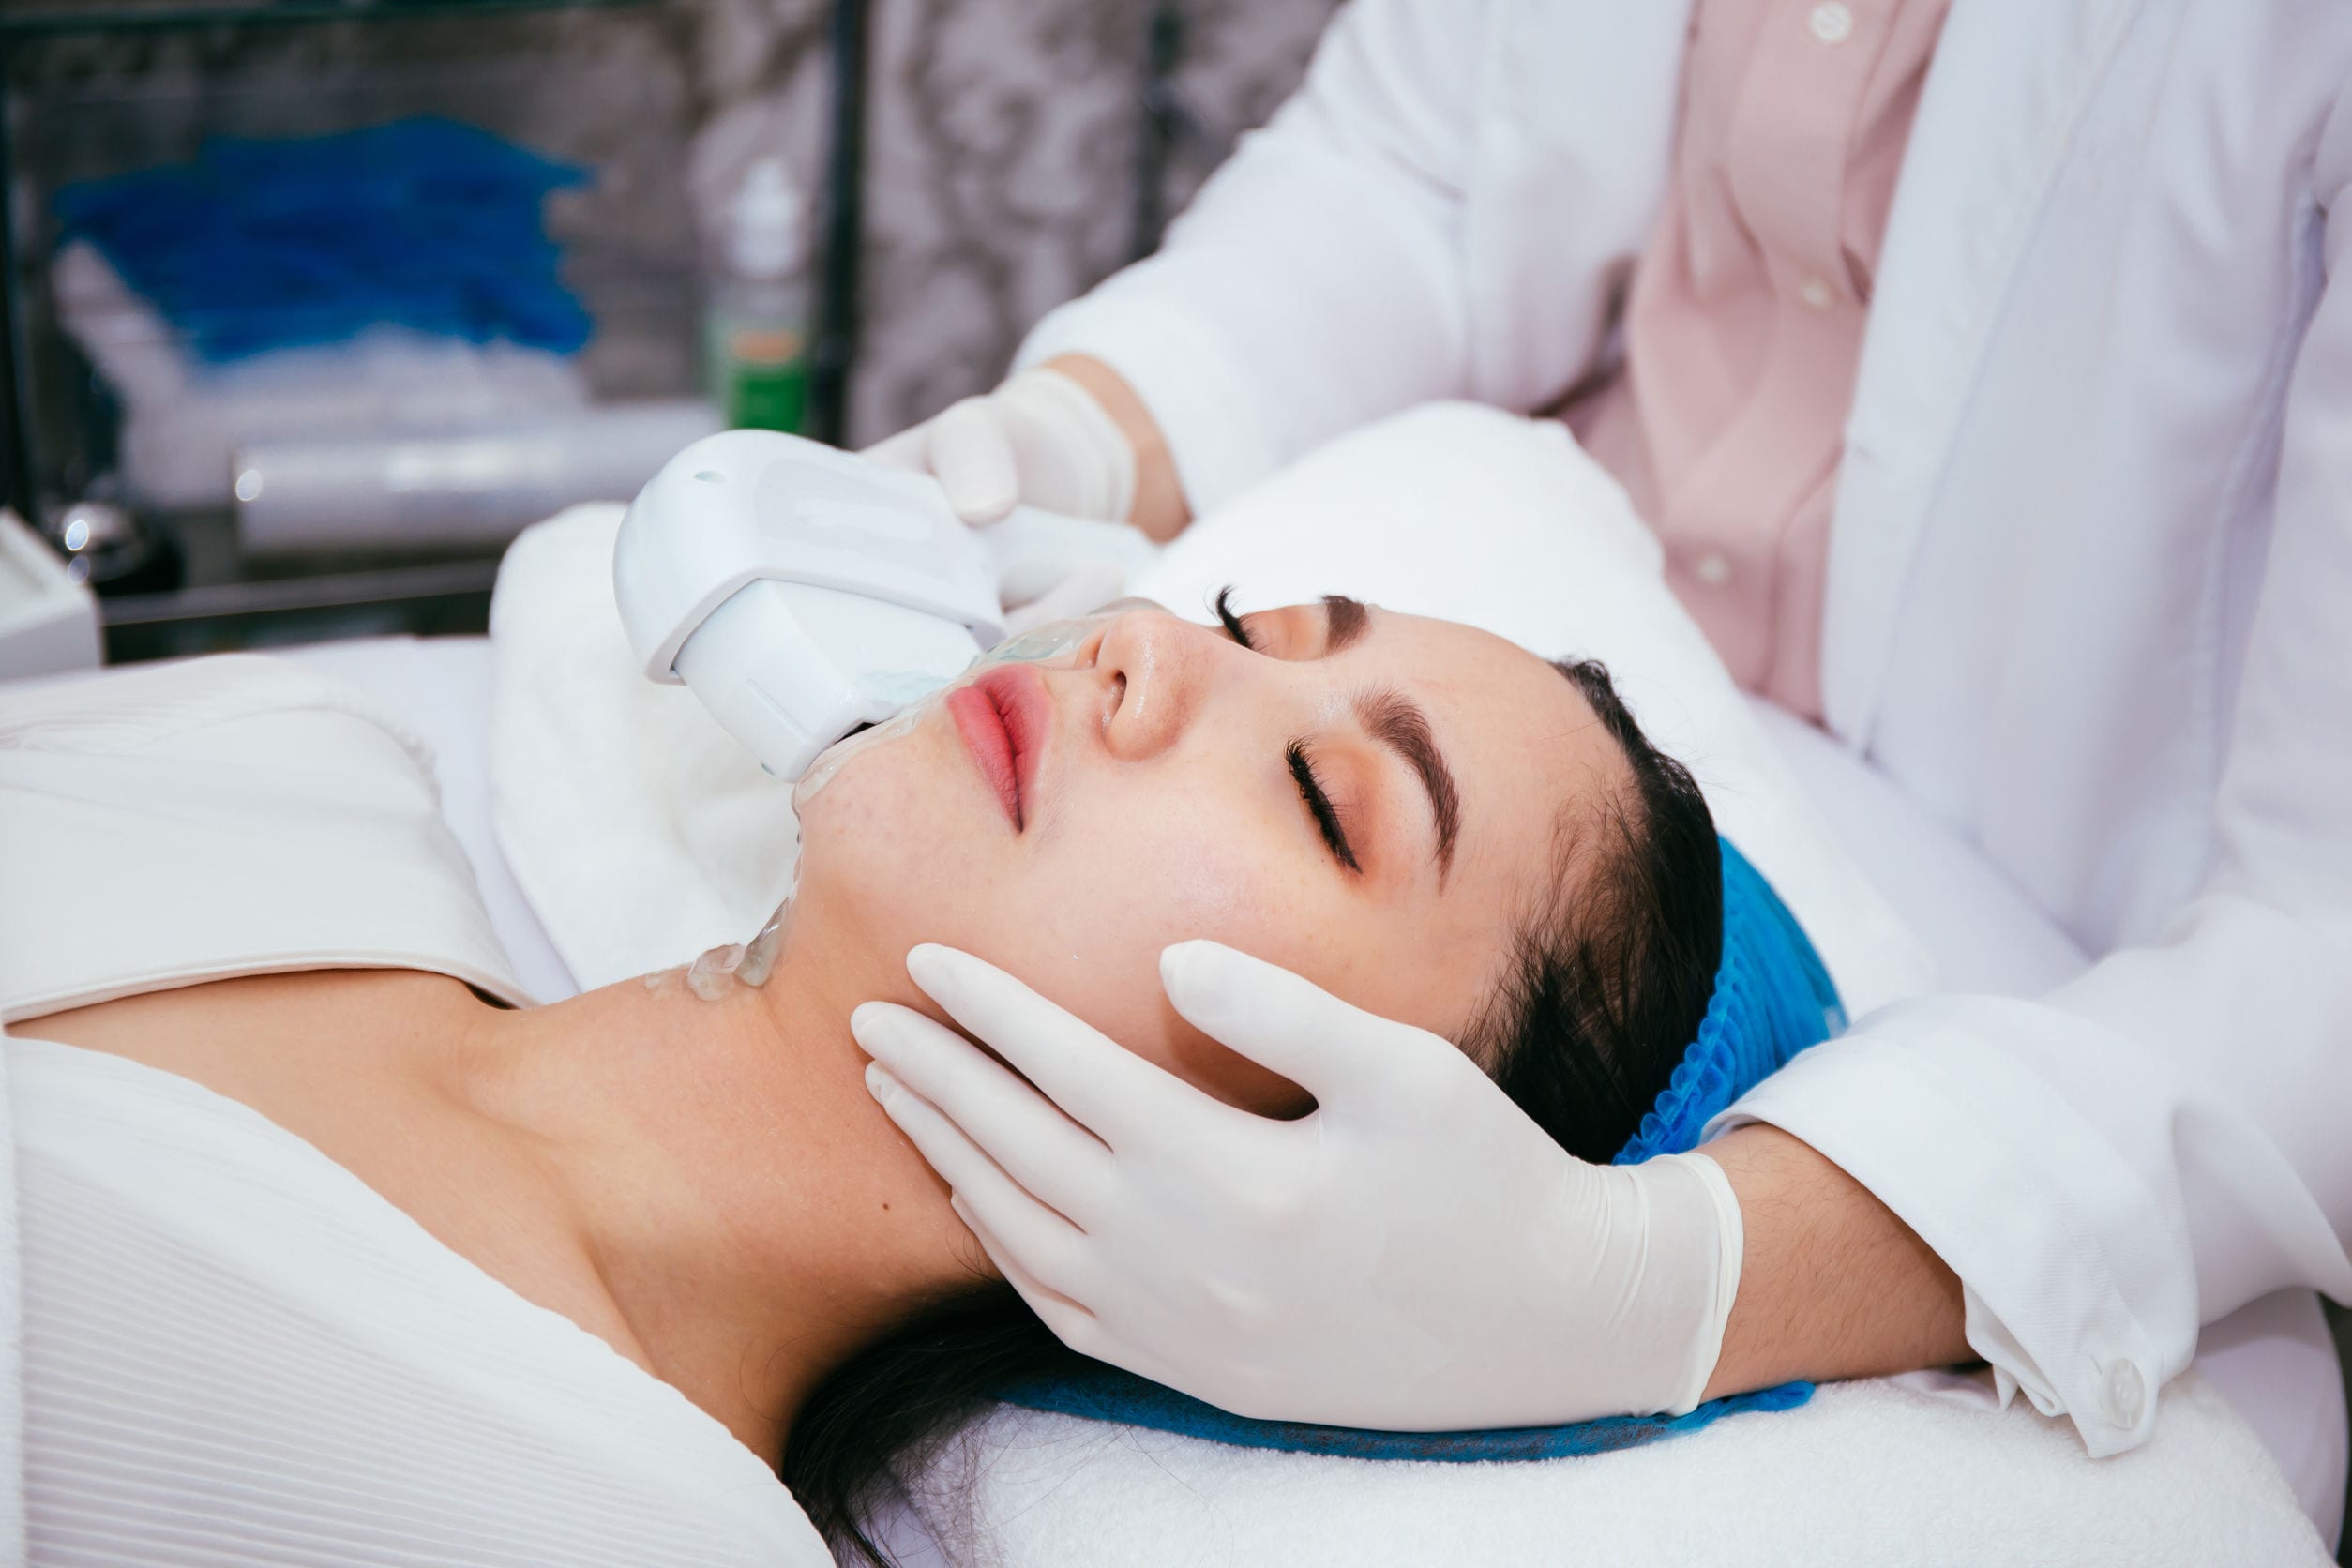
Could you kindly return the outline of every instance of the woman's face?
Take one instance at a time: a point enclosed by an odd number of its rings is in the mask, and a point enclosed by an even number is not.
[[[1336,600],[1261,611],[1207,628],[1149,606],[1101,617],[1066,653],[1042,663],[999,663],[970,674],[900,738],[862,750],[803,807],[801,880],[793,920],[822,923],[829,951],[871,954],[895,968],[917,942],[948,943],[999,965],[1123,1044],[1229,1101],[1274,1112],[1304,1105],[1298,1090],[1197,1033],[1169,1008],[1156,977],[1160,950],[1178,940],[1209,937],[1296,972],[1359,1006],[1459,1039],[1502,971],[1512,935],[1557,875],[1563,810],[1616,787],[1625,764],[1575,686],[1544,661],[1485,632]]]

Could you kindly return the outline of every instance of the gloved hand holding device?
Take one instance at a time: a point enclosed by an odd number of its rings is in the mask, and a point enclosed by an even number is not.
[[[1135,499],[1138,465],[1130,442],[1111,415],[1070,376],[1039,367],[1015,375],[989,394],[963,399],[932,418],[866,449],[870,461],[928,474],[937,478],[956,513],[971,525],[993,525],[1020,505],[1064,516],[1124,524]],[[1123,593],[1125,575],[1113,565],[1085,559],[1033,598],[1008,604],[1007,630],[1016,634],[1035,624],[1086,613]]]
[[[954,1190],[955,1205],[1024,1300],[1071,1347],[1243,1415],[1405,1431],[1548,1425],[1608,1415],[1691,1410],[1713,1373],[1741,1268],[1741,1215],[1725,1175],[1705,1154],[1667,1155],[1633,1167],[1592,1167],[1560,1151],[1456,1048],[1431,1033],[1362,1012],[1293,974],[1211,942],[1184,942],[1163,952],[1161,980],[1175,1010],[1207,1034],[1308,1090],[1318,1107],[1299,1121],[1271,1121],[1225,1105],[1131,1053],[985,962],[942,946],[916,947],[907,966],[919,986],[1021,1077],[931,1019],[903,1007],[869,1003],[852,1017],[877,1098]]]
[[[963,399],[932,418],[869,447],[864,455],[873,461],[930,474],[940,481],[952,506],[969,524],[983,525],[1001,520],[1018,503],[1069,516],[1124,522],[1134,501],[1138,467],[1130,443],[1111,415],[1069,375],[1043,367],[1019,372],[988,394]]]

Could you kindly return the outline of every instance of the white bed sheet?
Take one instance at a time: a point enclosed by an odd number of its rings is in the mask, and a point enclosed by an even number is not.
[[[527,903],[494,840],[488,786],[488,737],[490,705],[491,650],[487,639],[390,637],[324,643],[276,651],[320,671],[348,680],[405,718],[434,753],[444,815],[470,861],[493,926],[524,988],[540,1002],[557,1001],[580,989]]]
[[[1985,864],[1877,774],[1812,727],[1760,702],[1758,716],[1839,836],[1934,955],[1947,988],[2031,993],[2082,970],[2085,955]],[[572,994],[578,988],[516,884],[492,836],[486,771],[491,656],[487,639],[400,639],[335,642],[289,652],[304,663],[348,678],[404,715],[435,752],[445,816],[473,864],[494,926],[526,988],[544,1001]],[[2208,1331],[2200,1346],[2199,1369],[2264,1440],[2325,1542],[2336,1544],[2344,1509],[2347,1459],[2345,1408],[2337,1357],[2314,1295],[2288,1291],[2255,1304]]]

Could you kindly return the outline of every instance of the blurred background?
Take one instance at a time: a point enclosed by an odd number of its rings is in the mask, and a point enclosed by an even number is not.
[[[6,282],[0,477],[12,518],[0,537],[0,661],[25,674],[78,635],[49,621],[92,611],[109,662],[356,634],[482,630],[498,553],[517,529],[578,499],[626,499],[672,450],[721,424],[764,424],[859,446],[995,384],[1030,323],[1153,246],[1210,169],[1295,85],[1334,0],[0,0],[0,260]]]

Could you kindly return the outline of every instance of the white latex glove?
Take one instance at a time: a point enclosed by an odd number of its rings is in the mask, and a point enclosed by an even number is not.
[[[852,1019],[876,1097],[953,1190],[957,1209],[1029,1305],[1071,1347],[1243,1415],[1404,1431],[1557,1424],[1613,1414],[1688,1411],[1713,1371],[1739,1274],[1742,1234],[1736,1200],[1715,1163],[1694,1153],[1623,1168],[1590,1166],[1564,1153],[1447,1041],[1349,1006],[1297,976],[1210,942],[1166,948],[1161,981],[1177,1012],[1213,1037],[1311,1092],[1319,1108],[1300,1121],[1277,1122],[1232,1108],[1133,1055],[1001,972],[957,950],[921,945],[907,959],[914,982],[1036,1088],[949,1030],[904,1007],[868,1003]]]
[[[941,483],[951,505],[969,524],[993,523],[1018,504],[1070,517],[1124,523],[1134,502],[1138,468],[1132,445],[1110,415],[1071,378],[1048,369],[1031,369],[1012,377],[989,394],[965,399],[938,415],[867,449],[864,455],[879,463],[932,474]]]

